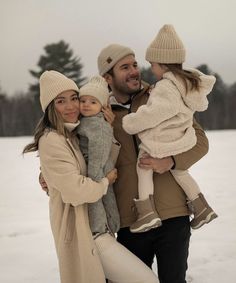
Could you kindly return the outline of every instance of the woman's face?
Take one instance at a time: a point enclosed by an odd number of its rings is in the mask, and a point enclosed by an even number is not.
[[[80,113],[79,108],[79,100],[78,95],[75,91],[71,90],[67,90],[69,91],[65,91],[60,94],[54,99],[54,103],[56,111],[60,114],[64,122],[71,123],[75,123],[79,120],[78,119]]]

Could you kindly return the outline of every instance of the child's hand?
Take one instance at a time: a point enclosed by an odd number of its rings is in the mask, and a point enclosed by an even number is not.
[[[104,114],[104,116],[107,122],[112,125],[113,122],[115,118],[115,116],[111,109],[111,106],[109,105],[107,106],[103,106],[102,111]]]

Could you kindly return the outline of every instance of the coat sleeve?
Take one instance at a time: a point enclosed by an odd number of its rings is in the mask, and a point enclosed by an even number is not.
[[[209,149],[209,145],[208,140],[205,133],[199,124],[194,119],[193,123],[193,127],[194,127],[197,139],[196,145],[194,147],[187,151],[177,155],[173,156],[175,163],[175,169],[180,170],[185,170],[189,169],[192,165],[198,161],[205,155],[206,155]]]
[[[41,137],[39,145],[39,153],[42,172],[46,182],[47,182],[49,189],[52,188],[58,190],[61,194],[62,199],[64,203],[69,203],[75,206],[85,203],[90,203],[95,202],[103,196],[107,191],[108,186],[108,182],[107,178],[103,178],[100,182],[96,182],[91,179],[80,174],[78,165],[78,161],[75,157],[72,152],[69,148],[65,140],[61,137],[54,133],[50,133]]]
[[[139,107],[136,113],[131,113],[125,116],[122,121],[124,130],[128,133],[133,135],[141,132],[145,130],[150,129],[157,126],[163,122],[175,116],[179,111],[180,107],[180,103],[179,94],[171,90],[174,88],[169,88],[160,84],[154,88],[151,92],[149,99],[146,105]]]

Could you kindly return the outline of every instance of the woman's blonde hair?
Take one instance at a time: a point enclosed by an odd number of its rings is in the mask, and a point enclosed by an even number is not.
[[[64,136],[70,138],[72,134],[65,128],[63,119],[62,118],[60,114],[56,111],[54,101],[54,99],[47,107],[43,116],[39,121],[36,127],[34,135],[34,141],[31,143],[25,146],[23,150],[23,154],[29,152],[37,151],[38,150],[39,142],[40,137],[44,134],[45,130],[49,131],[54,130],[59,134]]]
[[[200,86],[200,79],[198,75],[198,74],[185,70],[182,68],[182,64],[158,64],[162,67],[164,67],[168,69],[168,71],[171,71],[174,75],[182,80],[184,84],[186,91],[187,92],[191,90],[199,90]]]

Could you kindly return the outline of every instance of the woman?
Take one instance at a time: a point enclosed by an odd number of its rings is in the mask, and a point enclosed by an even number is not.
[[[159,282],[155,274],[146,265],[123,246],[119,244],[109,232],[102,233],[95,237],[96,249],[92,240],[92,234],[89,228],[87,207],[86,203],[91,203],[95,202],[103,196],[107,191],[108,184],[113,184],[117,176],[115,168],[111,171],[98,183],[79,174],[86,175],[85,163],[78,145],[78,140],[76,134],[76,129],[79,124],[78,118],[79,112],[78,89],[74,82],[56,71],[45,71],[40,78],[40,100],[42,108],[45,113],[43,118],[36,129],[35,141],[24,149],[24,152],[39,150],[39,152],[42,174],[45,180],[49,190],[50,202],[50,219],[58,256],[62,283],[99,283],[105,281],[103,271],[107,278],[117,283],[157,283]]]
[[[50,210],[50,220],[56,248],[59,264],[61,283],[90,283],[97,282],[101,283],[105,282],[105,278],[102,266],[99,259],[89,226],[87,210],[87,203],[91,203],[96,201],[102,197],[107,192],[108,184],[112,184],[116,178],[116,171],[114,170],[109,173],[99,182],[95,182],[88,178],[84,177],[86,174],[86,165],[78,146],[78,142],[75,130],[79,123],[78,119],[79,113],[78,87],[74,82],[63,75],[55,71],[45,71],[40,78],[40,101],[44,114],[37,127],[33,142],[25,147],[24,153],[38,150],[40,159],[41,170],[49,189],[50,200],[49,204]]]

